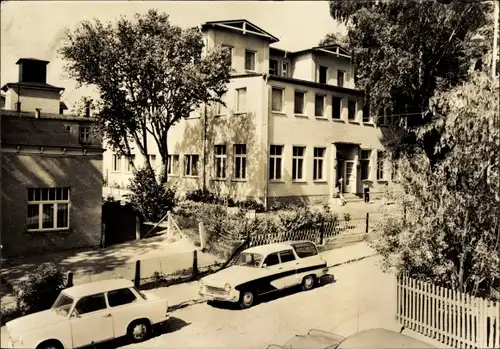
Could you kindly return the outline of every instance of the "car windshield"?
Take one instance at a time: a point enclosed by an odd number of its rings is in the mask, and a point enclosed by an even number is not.
[[[244,252],[240,254],[240,255],[237,262],[236,261],[236,265],[241,266],[255,267],[259,267],[263,257],[261,254]]]
[[[52,307],[52,309],[56,310],[56,311],[61,313],[64,315],[68,315],[74,300],[70,297],[64,293],[60,293],[58,297]]]

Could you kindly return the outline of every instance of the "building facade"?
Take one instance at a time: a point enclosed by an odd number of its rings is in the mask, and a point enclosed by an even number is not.
[[[390,133],[386,126],[374,123],[365,106],[364,92],[354,87],[354,67],[347,51],[340,46],[316,47],[296,52],[288,52],[269,45],[279,42],[277,38],[246,20],[208,22],[202,25],[206,51],[221,46],[229,51],[231,59],[232,77],[223,100],[226,104],[208,105],[172,127],[168,134],[169,160],[169,181],[182,190],[205,189],[222,194],[228,194],[238,200],[255,199],[269,206],[278,201],[306,200],[313,203],[328,202],[337,190],[352,194],[362,194],[364,185],[370,186],[372,192],[381,192],[387,183],[391,182],[395,175],[384,151],[383,141]],[[103,161],[109,184],[125,187],[133,174],[125,161],[109,151]],[[160,160],[159,155],[151,152],[157,166]],[[152,149],[157,149],[151,141]]]
[[[1,125],[0,156],[1,160],[1,233],[2,252],[3,256],[17,256],[50,252],[73,248],[99,246],[101,239],[102,179],[102,138],[93,131],[94,121],[89,117],[64,114],[65,107],[61,100],[61,92],[65,89],[46,84],[46,65],[50,62],[33,59],[20,59],[17,63],[19,67],[19,82],[9,83],[1,88],[5,93],[5,107],[0,109]]]

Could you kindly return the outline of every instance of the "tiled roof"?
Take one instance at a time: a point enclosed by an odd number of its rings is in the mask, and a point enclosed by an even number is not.
[[[23,117],[16,117],[8,115],[1,115],[1,145],[27,146],[48,147],[72,147],[83,148],[77,137],[67,130],[63,120],[47,119],[42,119]]]

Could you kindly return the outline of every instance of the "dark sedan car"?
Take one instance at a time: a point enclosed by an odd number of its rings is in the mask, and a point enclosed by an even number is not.
[[[272,345],[267,349],[296,349],[300,348],[315,349],[365,349],[382,348],[386,349],[407,348],[437,348],[433,346],[408,336],[404,334],[380,328],[361,331],[348,337],[344,337],[331,333],[318,330],[312,330],[306,335],[297,335],[282,346]]]

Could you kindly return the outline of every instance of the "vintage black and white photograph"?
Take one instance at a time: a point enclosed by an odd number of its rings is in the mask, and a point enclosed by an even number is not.
[[[0,68],[0,300],[0,348],[65,349],[69,348],[216,349],[285,349],[500,348],[500,97],[499,0],[161,1],[111,1],[1,0]]]

